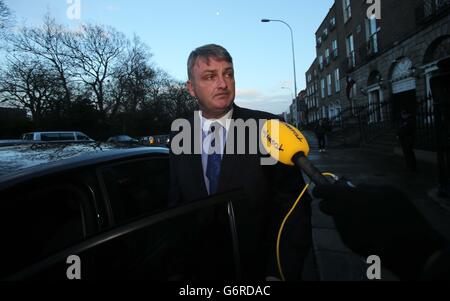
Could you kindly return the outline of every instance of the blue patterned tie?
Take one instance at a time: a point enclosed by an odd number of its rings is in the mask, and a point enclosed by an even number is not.
[[[209,194],[212,195],[217,193],[219,184],[221,167],[221,154],[215,152],[209,155],[208,155],[206,175],[209,181]],[[222,127],[219,125],[212,124],[211,129],[211,133],[213,133],[217,130],[221,132],[218,133],[221,134]],[[215,148],[215,144],[219,142],[215,140],[218,136],[216,134],[211,142],[211,147]]]

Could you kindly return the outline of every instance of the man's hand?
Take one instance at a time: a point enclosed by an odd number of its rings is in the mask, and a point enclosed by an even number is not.
[[[340,185],[321,185],[314,188],[313,195],[317,198],[323,199],[320,205],[321,210],[334,218],[337,229],[346,245],[355,252],[363,256],[377,255],[381,258],[382,264],[403,280],[419,279],[423,271],[424,266],[428,258],[434,253],[443,247],[443,240],[437,232],[433,230],[409,199],[400,191],[393,187],[360,186],[356,188]]]

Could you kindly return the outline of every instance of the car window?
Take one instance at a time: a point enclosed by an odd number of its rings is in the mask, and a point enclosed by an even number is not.
[[[226,271],[225,275],[219,275],[229,279],[234,279],[234,261],[231,237],[227,231],[220,232],[220,239],[216,237],[219,230],[218,226],[213,224],[201,222],[205,209],[160,222],[148,227],[132,232],[82,253],[78,255],[83,259],[94,258],[90,273],[86,272],[83,276],[87,279],[92,277],[104,280],[154,280],[163,281],[181,275],[187,279],[206,280],[215,280],[214,276],[202,271],[209,271],[211,267]],[[212,250],[220,244],[220,252]],[[223,229],[230,229],[226,224]]]
[[[116,222],[121,223],[144,214],[150,213],[165,208],[167,205],[169,184],[169,163],[167,157],[159,157],[150,159],[135,161],[107,167],[102,169],[101,173],[106,191],[113,213]]]
[[[59,136],[59,140],[66,141],[71,141],[75,140],[75,137],[73,133],[60,133]]]
[[[23,140],[28,140],[29,141],[33,140],[33,134],[26,134],[25,136],[24,134]]]
[[[55,141],[59,140],[59,134],[57,133],[42,133],[41,136],[41,141]]]
[[[80,259],[82,280],[167,280],[182,279],[203,280],[236,279],[239,263],[235,259],[237,245],[230,231],[231,222],[227,214],[227,207],[225,202],[232,200],[235,196],[229,195],[222,198],[221,204],[217,204],[217,197],[210,198],[178,207],[173,207],[168,210],[135,221],[120,228],[91,237],[91,246],[82,245],[80,251],[68,251],[53,258],[36,270],[31,270],[21,276],[17,279],[43,280],[67,280],[66,275],[67,266],[66,259],[68,255],[77,255]]]
[[[4,276],[17,271],[40,259],[82,240],[86,232],[83,222],[82,205],[83,194],[74,188],[62,186],[55,188],[41,188],[28,192],[24,192],[16,190],[2,194],[2,198],[0,202],[0,229],[2,244],[0,251],[0,275]]]
[[[78,133],[77,134],[77,140],[81,140],[81,141],[85,140],[89,140],[89,138],[85,135]]]

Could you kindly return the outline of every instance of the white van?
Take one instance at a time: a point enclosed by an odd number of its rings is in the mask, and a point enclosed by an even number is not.
[[[82,142],[87,142],[94,141],[85,134],[81,132],[63,131],[58,132],[37,132],[27,133],[23,135],[22,139],[26,141],[49,142],[55,142],[53,141],[62,142],[75,142],[73,141]]]

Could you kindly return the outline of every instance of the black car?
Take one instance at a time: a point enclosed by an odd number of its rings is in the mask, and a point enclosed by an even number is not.
[[[169,178],[168,148],[116,148],[104,145],[84,145],[85,149],[76,151],[69,146],[57,148],[53,145],[47,149],[38,150],[9,149],[10,152],[22,152],[21,161],[31,160],[23,152],[40,157],[38,163],[25,166],[15,166],[16,171],[0,174],[0,234],[2,241],[0,252],[0,279],[15,280],[39,280],[70,279],[71,258],[78,258],[81,263],[81,279],[93,280],[110,279],[149,279],[170,280],[177,252],[188,252],[194,248],[186,244],[184,233],[198,233],[194,222],[200,209],[226,203],[238,195],[231,194],[197,202],[181,207],[172,207],[168,204]],[[5,155],[0,154],[0,169],[6,165]],[[12,154],[9,159],[18,159]],[[237,254],[230,253],[230,259]]]

